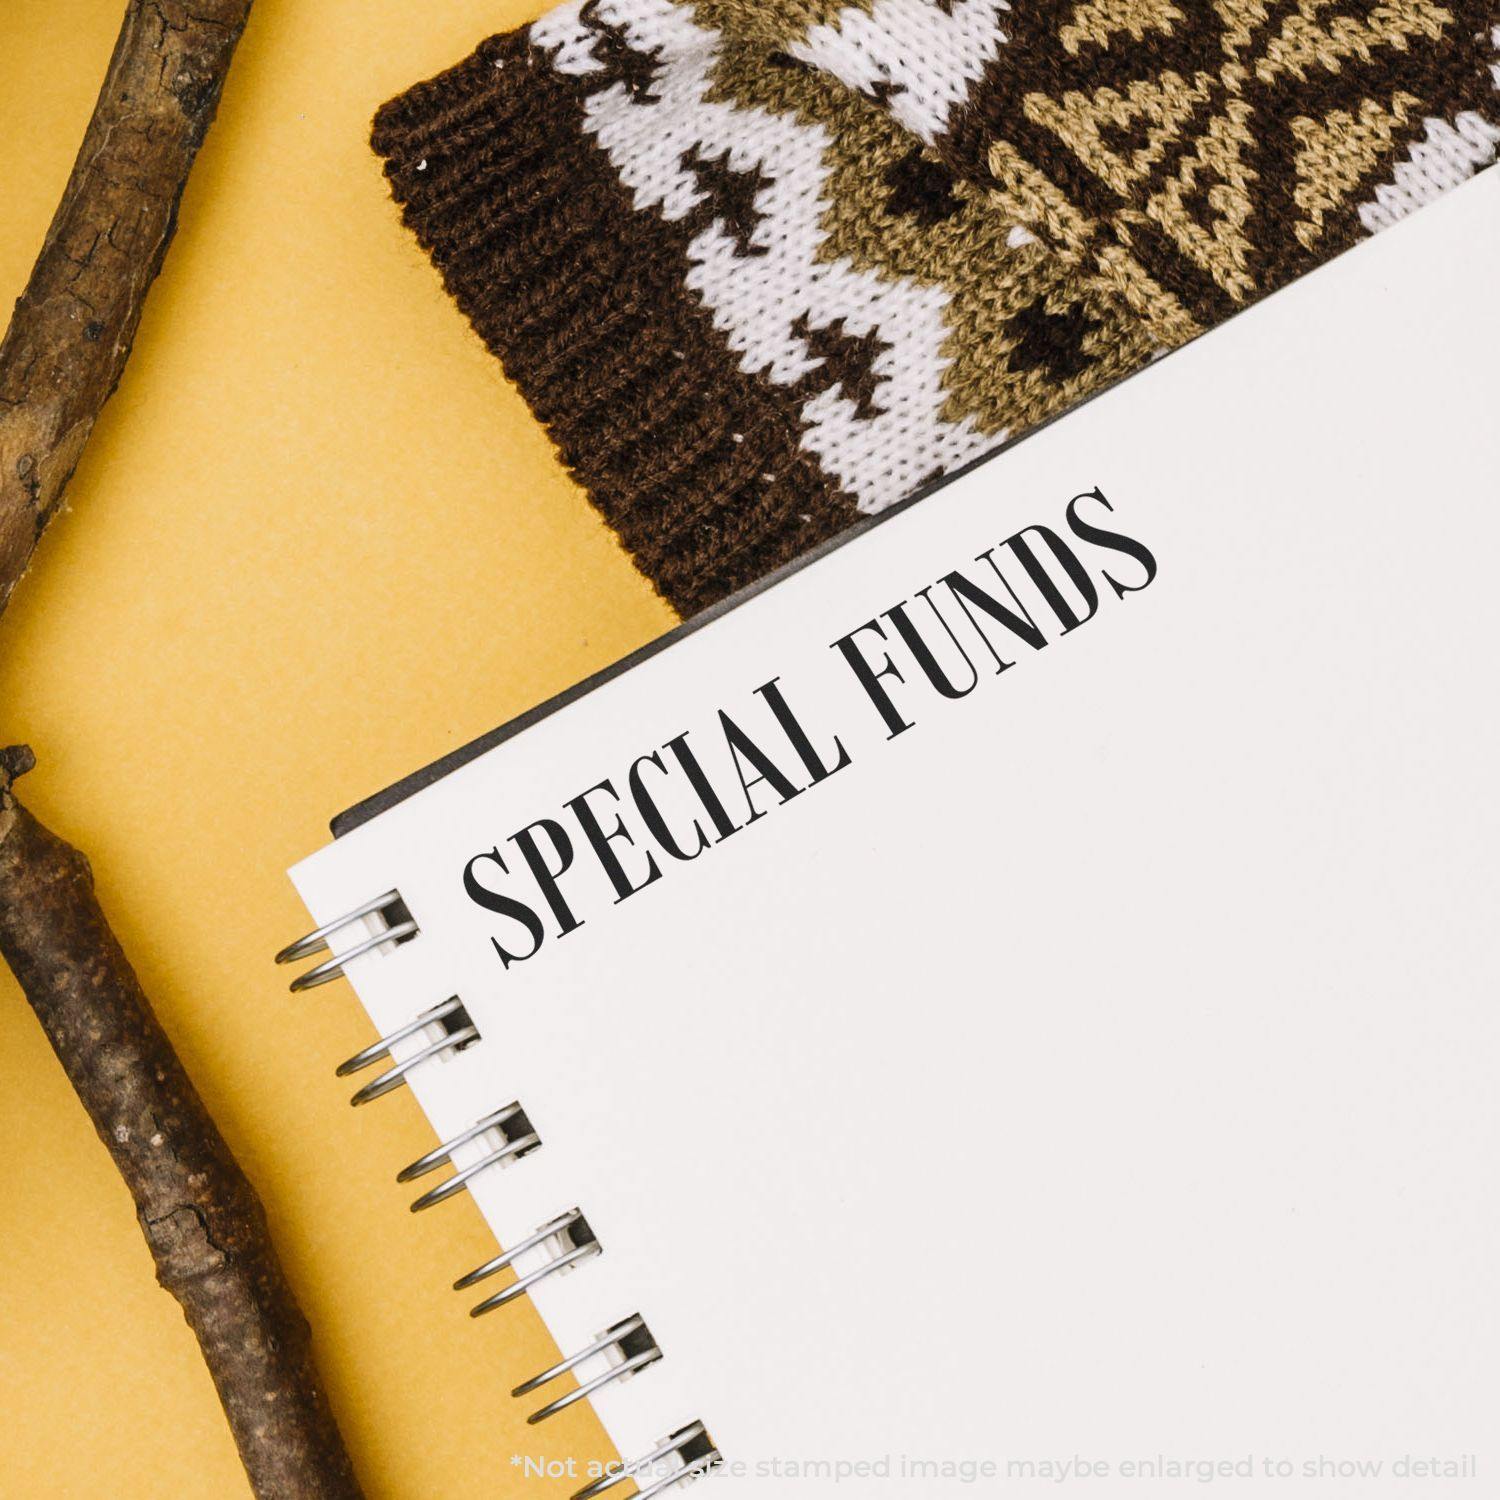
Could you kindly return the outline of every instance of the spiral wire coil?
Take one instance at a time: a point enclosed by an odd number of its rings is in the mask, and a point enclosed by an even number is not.
[[[462,1146],[491,1134],[500,1135],[504,1143],[479,1160],[464,1168],[414,1200],[410,1206],[412,1212],[423,1211],[465,1190],[472,1179],[488,1168],[520,1159],[540,1147],[541,1139],[531,1128],[519,1103],[513,1103],[487,1116],[397,1173],[397,1183],[410,1182],[453,1162],[454,1153]]]
[[[511,1164],[542,1148],[542,1142],[518,1100],[490,1113],[404,1167],[395,1177],[400,1184],[413,1182],[448,1165],[453,1174],[415,1198],[410,1210],[422,1212],[468,1189],[481,1172]],[[339,1064],[334,1073],[341,1079],[387,1061],[391,1065],[353,1093],[351,1104],[363,1105],[405,1084],[414,1071],[481,1041],[481,1034],[458,996],[450,996]],[[275,955],[277,964],[293,963],[326,952],[331,956],[291,980],[290,990],[301,993],[344,975],[347,963],[415,939],[422,930],[398,891],[391,890],[306,934]],[[578,1384],[529,1414],[527,1423],[538,1424],[657,1363],[664,1354],[638,1312],[604,1330],[592,1343],[517,1386],[511,1394],[519,1400],[571,1374]],[[454,1290],[465,1290],[509,1269],[517,1273],[514,1282],[472,1306],[469,1316],[477,1318],[519,1300],[540,1283],[600,1254],[604,1249],[581,1210],[575,1207],[553,1218],[518,1243],[455,1280]],[[576,1492],[571,1500],[594,1500],[631,1478],[640,1485],[637,1500],[648,1500],[699,1477],[723,1461],[701,1421],[695,1421],[665,1437],[647,1454],[611,1469]],[[360,924],[365,930],[352,944],[334,952],[335,938]],[[476,1143],[487,1148],[484,1155],[460,1167],[456,1155]],[[647,1473],[663,1463],[673,1467],[653,1481]],[[594,1375],[584,1368],[603,1360],[606,1367]],[[528,1264],[535,1251],[546,1257],[536,1266]]]

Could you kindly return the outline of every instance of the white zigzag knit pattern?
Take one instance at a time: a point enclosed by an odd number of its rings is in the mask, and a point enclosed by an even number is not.
[[[725,153],[737,172],[759,171],[768,181],[756,197],[755,258],[749,262],[717,221],[701,231],[690,244],[688,288],[701,296],[747,373],[763,374],[777,385],[791,386],[821,363],[795,325],[817,329],[839,324],[851,336],[875,333],[888,346],[873,365],[881,383],[878,409],[861,411],[836,385],[806,400],[800,413],[808,428],[803,441],[866,514],[904,498],[933,475],[959,466],[1004,441],[1005,433],[981,433],[968,417],[957,423],[944,420],[943,346],[950,332],[942,317],[949,295],[943,288],[857,269],[846,259],[823,261],[827,133],[793,118],[708,99],[718,38],[670,0],[602,0],[597,15],[624,28],[638,51],[659,53],[662,65],[651,89],[659,102],[647,111],[636,106],[622,83],[600,91],[588,101],[587,125],[642,209],[659,209],[668,221],[684,220],[706,195],[682,159],[691,152],[713,159]],[[553,66],[580,75],[599,70],[577,0],[571,0],[532,27],[536,45],[559,48]]]

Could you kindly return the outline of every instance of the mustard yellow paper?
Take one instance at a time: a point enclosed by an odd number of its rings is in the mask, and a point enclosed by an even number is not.
[[[345,985],[292,998],[269,956],[305,923],[282,869],[323,841],[330,814],[657,635],[672,621],[559,468],[547,441],[447,299],[389,203],[365,134],[378,103],[535,12],[510,0],[259,0],[183,208],[180,231],[148,309],[133,360],[75,478],[69,502],[0,627],[0,737],[31,740],[41,764],[24,788],[34,810],[90,853],[104,901],[188,1067],[266,1200],[280,1248],[313,1325],[333,1401],[369,1496],[422,1500],[564,1495],[577,1485],[519,1478],[511,1454],[598,1455],[602,1440],[586,1411],[528,1430],[508,1390],[547,1361],[552,1346],[528,1306],[476,1322],[447,1284],[491,1249],[467,1199],[414,1218],[393,1173],[432,1141],[403,1093],[356,1112],[331,1067],[372,1037]],[[228,1500],[248,1493],[210,1385],[175,1303],[157,1290],[130,1204],[12,980],[0,983],[0,1408],[5,1413],[7,1495]],[[19,294],[70,165],[113,43],[124,0],[7,0],[0,17],[0,299]]]

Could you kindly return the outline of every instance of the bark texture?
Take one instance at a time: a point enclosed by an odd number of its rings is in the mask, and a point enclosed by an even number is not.
[[[101,94],[56,215],[0,350],[0,611],[6,602],[55,512],[100,410],[112,393],[128,358],[146,296],[175,230],[178,204],[195,156],[217,107],[226,71],[250,9],[250,0],[130,0]]]
[[[81,854],[38,823],[16,800],[12,783],[34,765],[29,748],[0,750],[0,948],[130,1191],[162,1285],[178,1300],[201,1346],[255,1494],[262,1500],[360,1500],[359,1487],[312,1362],[310,1334],[270,1241],[263,1205],[234,1159],[162,1030],[95,897],[90,867]],[[0,349],[0,612],[5,608],[62,496],[96,419],[125,368],[145,300],[173,234],[181,192],[215,109],[251,0],[130,0],[100,97],[59,208]]]
[[[38,823],[16,800],[12,781],[32,765],[29,749],[0,750],[0,952],[22,985],[63,1067],[134,1198],[140,1224],[155,1260],[159,1283],[179,1301],[202,1348],[255,1494],[266,1500],[355,1500],[361,1494],[312,1362],[310,1335],[271,1243],[262,1204],[236,1163],[160,1026],[95,897],[90,866],[79,852]]]

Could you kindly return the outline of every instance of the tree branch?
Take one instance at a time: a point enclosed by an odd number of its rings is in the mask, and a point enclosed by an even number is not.
[[[129,1187],[163,1287],[179,1301],[202,1348],[256,1496],[271,1500],[357,1500],[360,1492],[313,1366],[309,1332],[272,1247],[261,1203],[236,1163],[163,1032],[95,897],[89,864],[80,853],[40,825],[15,799],[12,782],[33,764],[29,748],[0,750],[0,952],[21,983],[80,1099]]]
[[[35,764],[28,747],[0,750],[0,952],[15,974],[132,1195],[162,1286],[178,1299],[201,1346],[254,1491],[261,1500],[360,1500],[359,1487],[312,1363],[310,1334],[270,1241],[263,1207],[178,1061],[94,895],[85,857],[39,824],[16,800],[12,783]],[[0,350],[0,612],[4,609],[62,495],[96,420],[128,358],[146,296],[170,242],[185,181],[213,114],[251,0],[130,0],[106,79],[60,206]]]
[[[130,0],[98,102],[57,212],[0,350],[0,611],[4,607],[53,516],[101,408],[112,394],[129,355],[146,297],[174,232],[178,204],[194,159],[217,107],[227,69],[251,6],[247,0]]]

